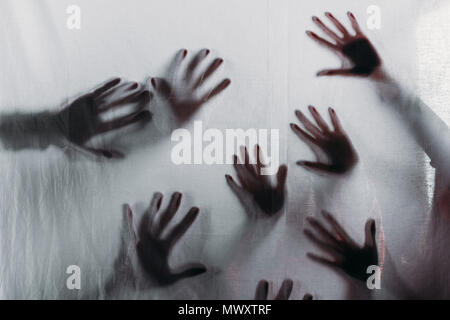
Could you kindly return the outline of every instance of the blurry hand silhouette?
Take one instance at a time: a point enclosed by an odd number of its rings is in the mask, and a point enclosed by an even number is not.
[[[282,284],[277,295],[275,296],[273,300],[288,300],[291,294],[293,287],[293,281],[290,279],[285,279]],[[269,282],[265,280],[261,280],[258,284],[256,289],[255,296],[255,300],[268,300],[269,292]]]
[[[310,225],[316,231],[317,235],[308,229],[303,230],[306,237],[325,252],[330,255],[332,259],[321,257],[309,252],[308,257],[317,262],[330,267],[337,271],[342,272],[355,279],[365,282],[368,277],[366,272],[368,267],[372,265],[379,265],[376,241],[375,237],[376,231],[375,220],[369,219],[365,226],[365,242],[363,246],[358,245],[346,232],[330,213],[323,211],[322,213],[325,219],[331,227],[333,231],[329,231],[321,222],[312,217],[306,218]]]
[[[343,35],[341,37],[328,27],[316,16],[312,18],[314,23],[335,42],[331,42],[319,36],[315,33],[311,31],[306,31],[307,35],[320,44],[326,47],[339,56],[342,62],[342,67],[339,69],[328,69],[318,72],[317,76],[331,76],[335,75],[348,76],[372,77],[377,78],[379,75],[377,71],[379,71],[382,63],[375,49],[367,37],[363,34],[355,17],[351,12],[347,13],[356,35],[350,34],[347,30],[330,12],[325,13],[325,15]]]
[[[450,218],[450,189],[448,189],[439,197],[438,202],[438,207],[440,211],[442,216],[448,218],[446,219]]]
[[[310,147],[317,157],[318,162],[302,161],[297,162],[297,164],[320,173],[343,174],[351,170],[358,163],[358,156],[350,140],[341,125],[338,117],[334,109],[329,108],[329,114],[334,130],[331,130],[325,121],[318,112],[315,107],[309,105],[309,109],[317,125],[314,125],[301,111],[297,110],[295,114],[306,130],[301,129],[298,125],[291,123],[291,129]]]
[[[285,279],[282,284],[277,295],[275,296],[273,300],[289,300],[293,287],[293,281],[290,279]],[[269,282],[265,280],[261,280],[258,284],[256,289],[255,296],[254,300],[268,300],[269,292]],[[314,298],[309,294],[305,294],[302,300],[311,300]]]
[[[198,216],[199,209],[195,207],[191,208],[183,218],[168,231],[167,227],[175,215],[181,205],[182,194],[178,192],[173,193],[168,206],[160,212],[163,196],[160,192],[156,192],[140,223],[136,234],[133,225],[133,213],[131,209],[128,205],[124,206],[124,227],[122,237],[122,248],[115,266],[116,283],[124,282],[124,279],[132,279],[131,282],[138,286],[135,273],[132,267],[134,260],[137,260],[138,265],[142,268],[144,275],[153,282],[161,286],[167,286],[185,278],[193,277],[206,272],[206,268],[203,264],[197,263],[191,263],[175,269],[172,269],[169,265],[170,254],[173,248],[189,228]]]
[[[177,55],[174,62],[173,79],[169,80],[161,78],[152,78],[151,83],[154,88],[163,98],[167,100],[171,107],[173,113],[180,123],[184,122],[191,118],[196,111],[206,103],[226,89],[231,83],[231,79],[224,79],[215,87],[204,90],[203,85],[215,72],[223,64],[223,59],[219,58],[214,59],[204,71],[198,72],[199,66],[211,52],[207,49],[203,49],[194,56],[184,70],[181,68],[188,53],[188,50],[181,50]]]
[[[68,140],[81,148],[90,152],[96,155],[108,158],[120,158],[124,156],[119,151],[98,149],[87,147],[86,144],[89,140],[98,135],[107,133],[133,124],[142,123],[148,123],[151,119],[151,113],[144,109],[152,97],[151,93],[147,90],[142,89],[136,82],[121,82],[121,78],[116,78],[87,94],[83,95],[67,106],[56,115],[56,120],[62,133]],[[136,104],[137,107],[121,116],[112,120],[106,121],[101,120],[104,113],[129,104]]]
[[[256,164],[250,164],[249,154],[246,147],[243,148],[243,160],[240,165],[237,155],[234,155],[234,167],[236,171],[238,179],[241,185],[240,187],[229,174],[225,175],[226,180],[229,186],[242,202],[245,203],[248,196],[251,196],[252,199],[263,212],[267,216],[272,216],[279,212],[284,205],[285,197],[285,188],[287,173],[287,165],[280,166],[277,173],[277,183],[274,187],[269,177],[265,175],[261,175],[261,170],[264,166],[260,148],[257,144],[255,148]]]

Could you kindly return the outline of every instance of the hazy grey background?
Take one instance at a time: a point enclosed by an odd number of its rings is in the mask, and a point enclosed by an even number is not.
[[[428,161],[395,116],[379,102],[369,84],[359,79],[317,79],[314,73],[323,68],[337,66],[338,59],[306,37],[305,29],[317,30],[310,18],[329,10],[349,26],[345,13],[352,10],[392,71],[418,92],[447,122],[450,118],[447,103],[450,72],[449,30],[450,5],[443,1],[430,1],[425,5],[413,0],[381,1],[208,0],[130,1],[5,0],[1,2],[0,111],[22,110],[26,111],[57,110],[65,100],[83,92],[112,76],[121,76],[131,80],[143,81],[149,76],[162,76],[177,49],[188,48],[191,54],[202,48],[211,48],[210,58],[218,55],[226,60],[215,80],[231,77],[232,85],[194,117],[210,128],[280,128],[281,162],[289,164],[288,181],[289,200],[283,216],[269,235],[263,236],[263,230],[247,235],[252,255],[245,257],[246,247],[230,262],[228,252],[244,221],[245,213],[225,183],[224,173],[234,173],[231,166],[175,166],[170,161],[171,142],[168,136],[156,140],[146,136],[152,132],[151,128],[115,143],[130,146],[128,158],[121,162],[96,163],[87,161],[70,162],[59,150],[8,152],[0,153],[1,263],[2,298],[77,298],[77,292],[67,290],[65,269],[72,264],[80,265],[82,272],[82,289],[78,294],[85,295],[104,284],[118,250],[122,203],[148,202],[153,192],[162,191],[167,198],[172,191],[184,191],[184,199],[179,213],[185,213],[192,204],[201,207],[201,215],[175,251],[171,264],[199,260],[211,268],[207,274],[181,282],[167,289],[142,292],[142,298],[252,298],[258,280],[264,278],[275,281],[277,288],[285,276],[296,280],[293,298],[299,298],[306,291],[323,298],[344,298],[344,284],[336,275],[306,259],[305,252],[314,249],[301,234],[305,215],[316,215],[322,207],[334,212],[356,238],[362,242],[364,222],[370,215],[383,224],[387,245],[396,260],[406,266],[412,262],[406,250],[415,244],[424,229],[432,181]],[[325,114],[328,106],[334,106],[359,152],[361,164],[350,178],[341,181],[320,178],[296,166],[296,160],[312,158],[312,154],[290,131],[288,124],[295,120],[294,109],[304,109],[312,103]],[[380,5],[382,17],[381,30],[366,30],[367,6]],[[73,3],[81,7],[81,30],[68,30],[66,8]],[[152,103],[152,110],[162,107]]]

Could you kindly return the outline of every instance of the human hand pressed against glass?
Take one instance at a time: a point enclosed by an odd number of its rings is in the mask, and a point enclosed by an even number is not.
[[[323,23],[318,17],[314,16],[313,21],[332,41],[327,40],[319,36],[315,33],[311,31],[306,31],[307,35],[320,44],[338,55],[342,62],[341,68],[337,69],[326,69],[317,73],[318,76],[331,76],[335,75],[368,77],[377,78],[381,77],[380,70],[382,63],[376,50],[367,37],[363,34],[355,17],[351,12],[347,13],[355,33],[354,35],[350,34],[347,29],[328,11],[325,15],[339,31],[342,35],[339,35]]]
[[[154,88],[162,97],[168,101],[173,113],[179,122],[184,122],[190,118],[203,105],[226,89],[231,83],[231,79],[224,79],[214,87],[205,90],[203,87],[204,83],[212,76],[223,63],[223,59],[219,58],[214,59],[205,70],[198,72],[200,68],[201,63],[206,59],[210,52],[208,49],[203,49],[196,54],[187,65],[186,67],[182,68],[185,59],[188,53],[188,50],[181,50],[177,55],[174,64],[173,79],[168,80],[161,78],[152,78],[151,83]]]
[[[290,279],[285,279],[282,284],[277,295],[275,296],[273,300],[289,300],[293,287],[293,281]],[[269,282],[266,280],[261,280],[258,284],[255,292],[255,296],[254,300],[269,300]],[[312,300],[312,295],[308,294],[304,294],[303,300]]]
[[[363,246],[358,245],[346,232],[330,213],[323,211],[322,213],[326,221],[331,227],[332,231],[330,231],[318,220],[312,217],[308,217],[307,220],[316,234],[309,229],[304,230],[305,236],[317,246],[329,255],[331,259],[322,257],[312,253],[307,254],[312,260],[332,268],[337,271],[342,272],[355,279],[365,282],[368,277],[366,271],[369,266],[379,264],[377,248],[375,236],[376,232],[375,220],[370,219],[366,222],[365,229],[365,242]]]
[[[238,179],[241,185],[240,187],[229,174],[225,175],[226,181],[235,194],[242,200],[247,196],[251,196],[253,200],[262,211],[268,216],[274,215],[280,211],[284,204],[285,198],[285,188],[287,173],[287,166],[285,165],[280,166],[277,173],[277,183],[274,187],[269,177],[261,174],[261,170],[264,166],[264,164],[261,153],[260,147],[256,144],[255,148],[256,164],[251,164],[249,155],[246,147],[243,148],[243,161],[239,162],[237,155],[234,155],[234,167],[236,171]]]
[[[97,135],[103,134],[134,124],[140,123],[144,124],[151,120],[151,113],[147,110],[143,110],[152,97],[151,93],[147,90],[142,89],[136,82],[122,82],[119,77],[108,82],[91,92],[80,97],[56,114],[55,119],[63,135],[68,140],[79,147],[96,155],[108,158],[119,158],[124,156],[119,151],[111,150],[97,149],[86,146],[86,143]],[[136,107],[117,118],[107,121],[102,120],[102,115],[105,113],[133,103]]]
[[[130,207],[126,205],[124,214],[125,220],[125,224],[132,227],[123,228],[132,234],[127,237],[122,236],[123,239],[131,239],[131,245],[122,245],[122,247],[131,248],[127,251],[121,251],[116,268],[116,273],[126,278],[130,278],[137,282],[136,277],[132,268],[128,267],[127,272],[117,272],[132,263],[123,263],[129,261],[133,261],[133,256],[143,270],[143,274],[150,280],[155,283],[162,286],[167,286],[185,278],[193,277],[206,272],[206,268],[203,264],[197,263],[190,263],[175,269],[171,268],[169,264],[169,260],[170,254],[173,248],[187,231],[198,216],[199,210],[197,207],[192,207],[179,223],[175,224],[172,228],[168,229],[168,226],[178,210],[181,204],[182,194],[178,192],[173,193],[168,206],[164,210],[160,210],[163,198],[162,194],[158,192],[154,194],[149,207],[145,212],[140,222],[136,233],[133,227],[133,213]],[[116,282],[120,282],[119,278]]]
[[[333,125],[333,130],[330,129],[328,125],[314,106],[309,106],[310,112],[316,123],[315,125],[300,111],[296,109],[295,114],[305,129],[300,128],[299,126],[293,123],[290,124],[292,130],[309,146],[316,156],[318,162],[302,161],[298,161],[297,164],[306,168],[320,173],[339,174],[343,174],[350,171],[358,162],[358,155],[349,138],[344,130],[334,109],[329,107],[329,113],[331,121]]]

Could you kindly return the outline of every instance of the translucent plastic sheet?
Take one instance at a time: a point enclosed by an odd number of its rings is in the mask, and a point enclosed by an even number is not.
[[[307,259],[305,253],[314,249],[302,233],[306,216],[317,216],[322,208],[332,211],[359,243],[363,241],[364,222],[372,216],[382,228],[382,238],[405,280],[413,286],[416,280],[407,273],[415,261],[411,250],[421,246],[433,197],[434,174],[425,155],[398,118],[377,98],[369,84],[362,79],[316,78],[316,71],[338,63],[337,59],[309,39],[303,31],[315,28],[310,17],[329,11],[347,23],[345,12],[352,10],[390,69],[405,85],[411,87],[448,123],[448,78],[450,59],[447,51],[450,7],[443,1],[431,1],[425,5],[418,1],[342,1],[246,0],[210,1],[206,0],[130,1],[3,0],[0,4],[0,34],[0,111],[4,113],[49,111],[58,110],[66,102],[114,75],[141,82],[166,74],[170,61],[180,48],[187,48],[190,55],[203,48],[210,48],[212,57],[223,57],[224,63],[213,81],[227,77],[233,80],[230,87],[194,116],[207,128],[280,129],[280,163],[288,164],[288,200],[281,217],[274,227],[261,227],[246,234],[244,227],[245,211],[227,186],[223,175],[234,172],[231,165],[174,165],[170,158],[173,143],[162,122],[154,121],[147,129],[113,137],[113,144],[128,154],[123,161],[94,162],[79,156],[71,160],[56,147],[39,150],[3,150],[0,155],[1,265],[2,298],[72,298],[95,297],[111,273],[119,248],[123,203],[129,203],[141,213],[155,191],[163,192],[166,204],[171,192],[184,192],[180,213],[195,205],[201,209],[200,216],[175,249],[170,262],[175,265],[188,261],[200,261],[209,268],[206,274],[181,281],[173,286],[136,292],[124,289],[119,296],[128,298],[252,299],[258,280],[271,279],[278,286],[286,276],[295,280],[293,298],[300,298],[307,291],[319,298],[338,299],[347,297],[345,282],[335,274]],[[294,109],[306,110],[309,103],[325,114],[330,105],[336,109],[360,156],[360,163],[352,175],[343,179],[319,177],[294,164],[301,159],[313,159],[313,155],[290,130],[289,123],[295,121]],[[81,290],[68,290],[66,268],[78,264],[82,273]],[[81,8],[81,30],[67,29],[67,7],[74,4]],[[381,9],[381,29],[367,30],[368,7],[375,4]],[[152,102],[151,109],[158,117],[158,104]],[[184,126],[193,131],[191,121]]]

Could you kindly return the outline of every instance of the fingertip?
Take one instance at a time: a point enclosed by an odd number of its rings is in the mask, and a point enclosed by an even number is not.
[[[157,209],[159,210],[161,206],[163,198],[162,196],[162,194],[158,200],[157,205]]]
[[[331,215],[328,211],[324,210],[321,210],[321,214],[326,218],[332,217],[331,216]]]
[[[310,294],[305,294],[303,298],[303,300],[313,300],[313,296]]]
[[[182,197],[182,193],[180,192],[176,192],[173,194],[173,198],[176,202],[176,205],[179,206],[181,202]]]
[[[155,192],[153,196],[155,200],[156,198],[157,200],[157,209],[158,211],[161,206],[163,198],[163,194],[160,192]]]
[[[373,235],[374,234],[376,233],[376,223],[374,219],[370,219],[369,221],[370,225],[370,229]]]
[[[284,164],[280,166],[278,172],[278,177],[279,179],[283,179],[283,180],[285,179],[287,175],[287,171],[288,169],[286,165]]]
[[[115,78],[110,82],[114,85],[116,85],[120,83],[122,79],[119,77],[117,77]]]
[[[101,152],[103,156],[109,159],[110,159],[114,156],[113,155],[110,151],[106,150],[104,150]]]
[[[267,293],[269,289],[269,282],[266,280],[262,280],[261,279],[260,284],[262,287],[264,291],[264,294],[268,294]]]
[[[129,90],[133,90],[137,88],[138,87],[138,83],[136,82],[132,82],[129,87]]]
[[[136,115],[135,119],[141,121],[147,122],[151,121],[152,117],[152,113],[150,111],[146,110]]]

